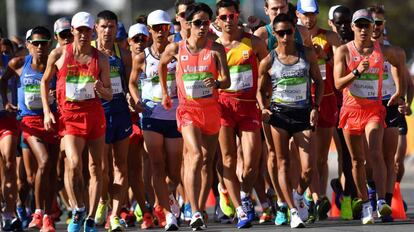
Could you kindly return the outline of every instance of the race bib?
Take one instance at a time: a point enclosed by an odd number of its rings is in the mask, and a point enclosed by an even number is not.
[[[112,93],[114,94],[118,94],[123,93],[122,81],[120,76],[117,74],[112,75],[111,73],[110,79],[112,88]]]
[[[152,79],[152,86],[153,96],[152,100],[157,102],[161,102],[162,98],[162,89],[160,83],[159,76],[154,76]],[[174,74],[167,74],[167,87],[168,93],[171,98],[173,98],[177,97],[177,87]]]
[[[248,90],[252,88],[253,86],[253,75],[252,70],[250,65],[240,65],[236,66],[233,66],[229,68],[230,74],[231,84],[229,88],[224,91],[231,92],[236,92],[244,90]]]
[[[375,99],[378,97],[378,78],[379,80],[378,74],[374,74],[364,73],[360,77],[353,81],[353,82],[349,89],[351,94],[352,95],[360,98]]]
[[[82,101],[95,98],[94,84],[95,80],[92,76],[68,76],[66,79],[66,99],[69,101]]]
[[[318,60],[318,63],[322,79],[322,80],[326,80],[326,61],[324,60]]]
[[[212,77],[212,73],[194,73],[190,74],[184,74],[182,77],[184,84],[185,91],[187,99],[195,99],[206,98],[211,97],[213,92],[212,88],[206,86],[203,81],[204,80]]]
[[[301,77],[292,77],[294,78],[283,79],[277,83],[276,89],[273,92],[273,96],[272,98],[273,102],[279,103],[290,104],[300,104],[306,101],[308,93],[307,92],[308,87],[307,86],[307,81],[305,78]]]

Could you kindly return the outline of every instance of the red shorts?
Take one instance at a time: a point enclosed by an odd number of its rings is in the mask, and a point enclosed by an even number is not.
[[[129,142],[130,144],[134,144],[136,145],[143,141],[143,133],[141,129],[140,129],[138,125],[134,124],[132,126],[132,133],[129,137]]]
[[[245,101],[227,97],[222,96],[219,98],[219,102],[221,110],[221,126],[231,127],[232,128],[236,128],[242,131],[253,131],[261,129],[260,117],[260,113],[256,105],[256,101]]]
[[[4,138],[6,136],[11,135],[17,137],[19,136],[19,122],[17,121],[15,116],[7,116],[9,115],[0,117],[0,140]]]
[[[360,135],[364,133],[366,125],[371,122],[375,122],[381,124],[385,129],[386,127],[385,119],[386,113],[385,107],[384,108],[382,105],[378,106],[363,108],[352,108],[344,106],[341,108],[339,124],[339,128],[341,128],[350,134],[355,135]]]
[[[220,108],[218,104],[212,104],[207,106],[199,107],[195,106],[179,105],[176,110],[177,122],[177,126],[179,131],[181,132],[181,128],[185,126],[192,125],[196,127],[201,129],[202,133],[209,135],[213,135],[218,133],[221,127],[220,122]]]
[[[30,136],[34,136],[49,144],[58,144],[59,142],[58,128],[59,128],[57,124],[54,124],[53,127],[54,131],[46,131],[44,127],[44,117],[42,116],[24,116],[22,119],[21,124],[21,128],[23,135],[24,139],[27,141]],[[55,113],[55,118],[57,118],[57,116]]]
[[[62,114],[59,119],[60,123],[59,132],[61,136],[70,135],[78,136],[83,138],[87,140],[93,140],[105,135],[106,129],[106,122],[104,113],[103,109],[98,109],[94,112],[66,112]]]
[[[334,94],[326,96],[323,97],[319,107],[318,119],[318,123],[317,126],[321,128],[328,128],[335,127],[337,124],[338,112],[337,101],[336,97]]]

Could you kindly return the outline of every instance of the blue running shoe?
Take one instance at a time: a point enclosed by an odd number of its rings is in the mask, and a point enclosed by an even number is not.
[[[254,221],[255,217],[255,213],[254,209],[253,204],[250,197],[246,197],[241,200],[243,211],[246,212],[248,220],[251,222]]]
[[[288,209],[286,205],[282,205],[284,206],[279,206],[278,209],[275,220],[275,225],[279,226],[282,225],[287,225],[288,223]]]
[[[97,229],[96,228],[94,219],[89,218],[85,221],[84,226],[84,232],[97,232]]]
[[[27,228],[31,220],[28,215],[25,208],[26,207],[18,206],[16,208],[17,215],[21,222],[22,222],[22,226],[23,228]]]
[[[186,203],[184,206],[184,221],[188,222],[191,221],[192,215],[192,211],[190,203]]]
[[[68,226],[67,231],[70,232],[80,232],[82,228],[85,217],[86,212],[84,211],[78,211],[74,210],[72,214],[73,215],[71,220]]]
[[[369,200],[373,209],[377,209],[377,196],[376,189],[370,188],[368,185],[368,194]]]
[[[242,213],[239,217],[238,215],[238,220],[237,227],[238,229],[249,228],[252,226],[250,222],[250,221],[245,213]]]

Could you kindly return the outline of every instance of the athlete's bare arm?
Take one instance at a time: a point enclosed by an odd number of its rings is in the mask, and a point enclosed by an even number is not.
[[[227,64],[226,53],[223,45],[215,42],[213,42],[212,48],[211,48],[216,61],[219,74],[220,78],[220,83],[218,87],[218,88],[222,89],[226,89],[229,88],[231,84],[230,79],[229,69]],[[208,87],[212,87],[208,85],[210,84],[210,83],[206,84]],[[214,86],[214,83],[212,83],[211,82],[212,86]]]
[[[268,52],[267,47],[265,43],[262,39],[258,37],[253,35],[252,38],[252,48],[254,51],[257,57],[259,62],[267,56]]]
[[[171,100],[167,90],[167,70],[168,72],[167,66],[174,58],[178,60],[179,57],[177,57],[178,53],[179,47],[178,43],[170,43],[165,49],[162,56],[161,57],[158,68],[158,72],[160,79],[160,83],[162,90],[162,104],[165,109],[169,110],[171,107]]]
[[[130,82],[129,81],[130,73],[131,73],[132,63],[131,52],[129,50],[123,49],[121,48],[120,50],[123,64],[124,66],[124,74],[126,79],[126,83]]]
[[[9,112],[16,112],[17,110],[17,106],[14,106],[9,100],[7,96],[8,86],[8,80],[11,78],[18,78],[21,72],[21,70],[24,64],[25,58],[26,57],[16,57],[9,61],[8,65],[6,69],[6,70],[1,78],[1,89],[0,87],[1,94],[2,100],[3,98],[4,109]]]
[[[259,107],[262,111],[263,117],[263,121],[267,122],[269,119],[269,115],[271,114],[269,109],[270,103],[269,99],[271,99],[266,96],[269,94],[269,88],[270,90],[270,95],[271,93],[271,84],[269,72],[270,69],[272,64],[272,58],[270,54],[269,54],[263,59],[262,59],[259,65],[258,85],[257,98],[258,103]]]
[[[322,99],[324,91],[324,85],[317,61],[317,57],[313,49],[307,48],[305,46],[305,51],[306,57],[310,65],[310,69],[309,72],[312,79],[315,84],[316,88],[315,97],[315,104],[319,106]]]
[[[112,93],[112,89],[110,79],[110,69],[109,60],[107,56],[103,53],[99,51],[98,52],[98,57],[99,71],[100,79],[95,81],[95,92],[96,90],[98,96],[103,99],[107,101],[111,101],[113,96]]]
[[[341,45],[337,50],[335,54],[334,55],[334,77],[335,87],[339,90],[341,90],[346,87],[354,81],[357,77],[351,72],[347,73],[347,63],[349,59],[348,56],[347,58],[349,52],[347,46],[345,45]],[[364,72],[369,68],[369,63],[367,59],[363,59],[359,64],[357,68],[358,72],[362,74]]]
[[[313,45],[310,34],[307,28],[303,26],[300,25],[296,25],[296,29],[299,30],[301,37],[302,37],[303,45],[310,48],[313,48]]]
[[[145,61],[145,54],[146,53],[142,52],[133,57],[132,62],[132,68],[130,73],[128,85],[130,94],[133,99],[135,103],[135,109],[138,113],[143,111],[143,109],[141,105],[141,99],[138,86],[138,79],[140,76],[144,69]]]

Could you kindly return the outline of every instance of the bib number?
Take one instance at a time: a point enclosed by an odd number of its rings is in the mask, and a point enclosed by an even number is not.
[[[253,86],[253,74],[250,65],[240,65],[238,66],[234,66],[230,68],[230,72],[231,86],[227,89],[224,91],[231,92],[236,92],[244,90],[248,90],[252,88]]]
[[[78,76],[80,77],[74,76],[76,77],[67,77],[66,82],[66,99],[69,101],[82,101],[91,99],[95,98],[94,84],[95,80],[93,77],[89,76]]]
[[[187,99],[194,99],[207,98],[212,96],[213,92],[212,88],[206,86],[203,81],[204,80],[212,77],[212,73],[196,73],[194,74],[184,74],[182,78],[183,78],[184,86],[186,94]]]
[[[272,100],[277,103],[294,104],[299,104],[307,100],[307,95],[308,97],[307,90],[308,88],[306,79],[302,77],[298,77],[294,78],[284,79],[278,83],[275,90],[274,91]]]
[[[367,74],[365,73],[361,75],[361,77],[355,80],[354,81],[350,87],[350,92],[352,95],[360,98],[375,99],[378,97],[378,75],[376,74]]]
[[[111,79],[112,93],[114,94],[118,94],[123,93],[122,81],[120,76],[118,75],[114,76],[111,76],[110,81]]]

